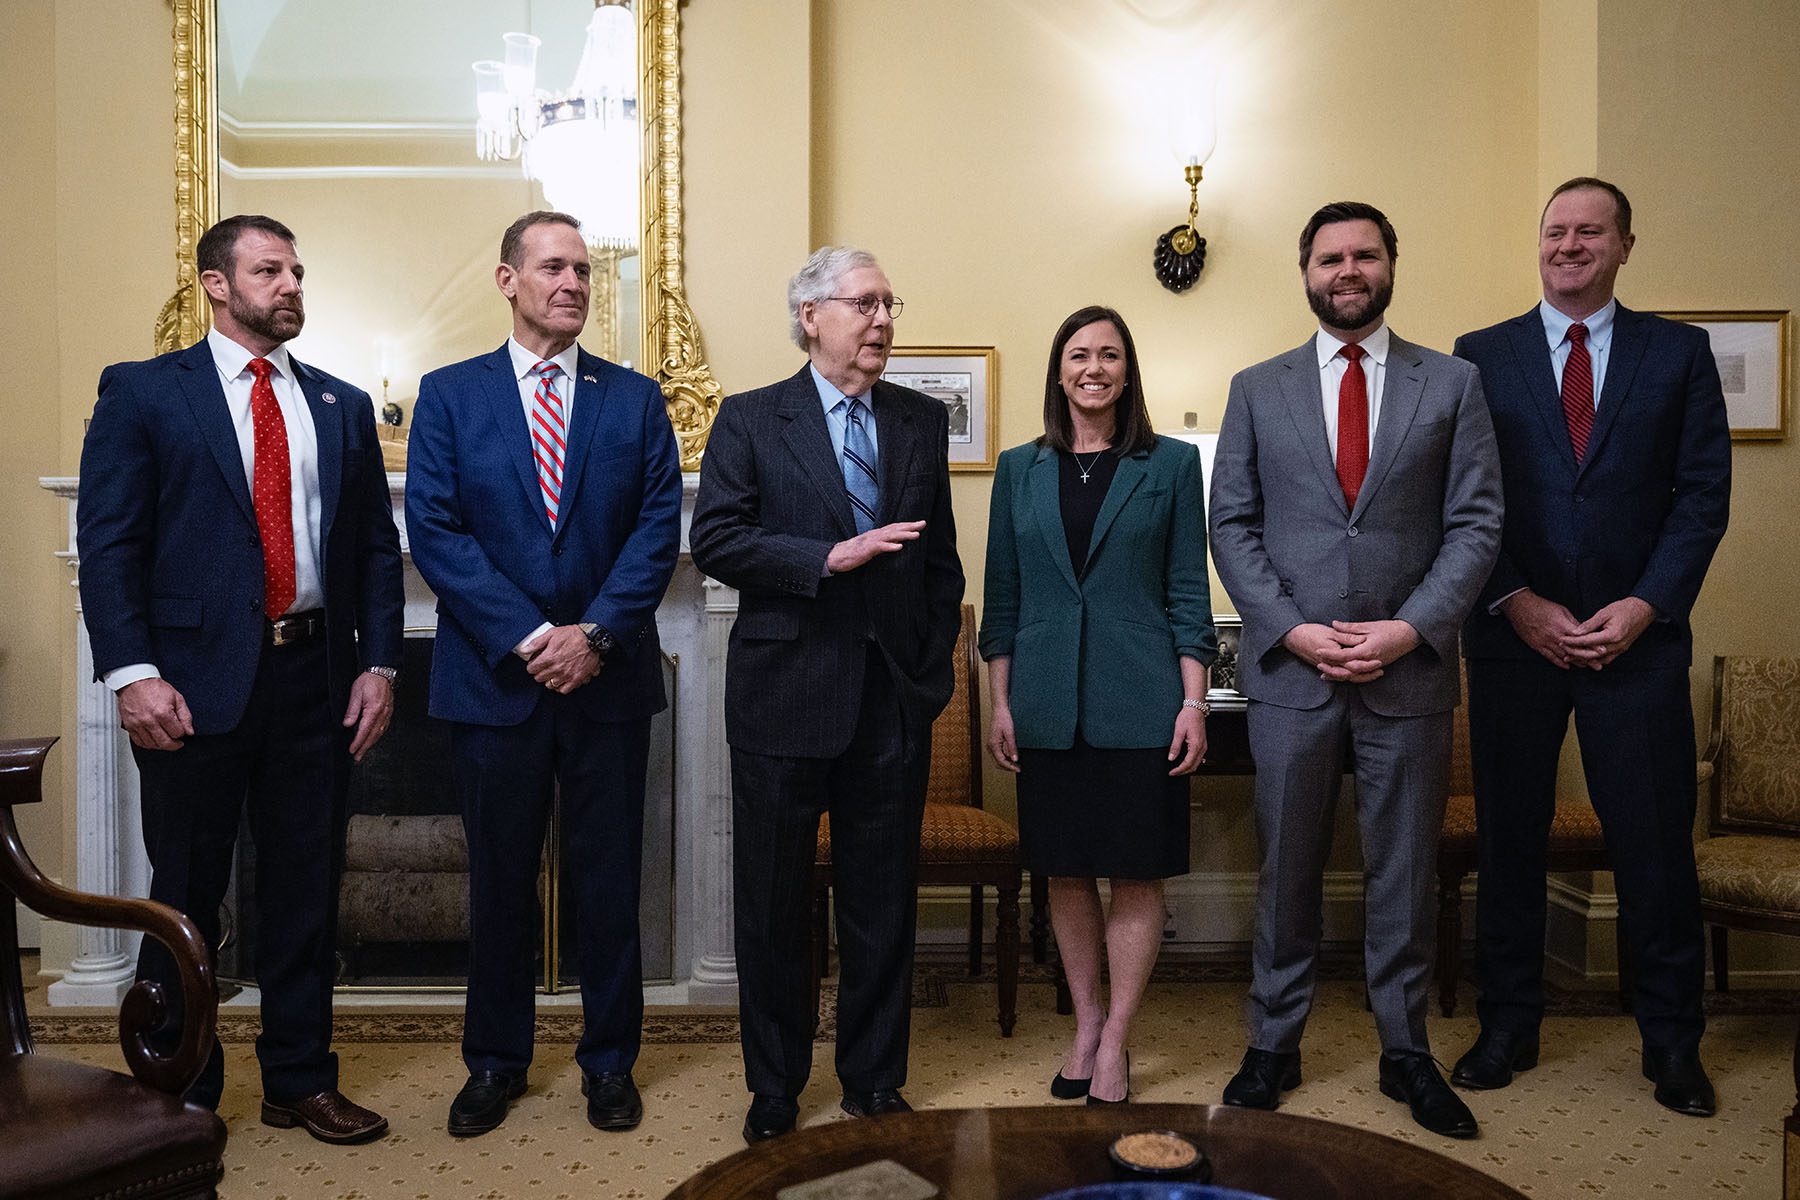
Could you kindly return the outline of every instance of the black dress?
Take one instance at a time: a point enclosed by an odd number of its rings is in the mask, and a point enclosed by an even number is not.
[[[1166,747],[1114,749],[1092,747],[1084,740],[1078,718],[1074,744],[1069,750],[1020,748],[1017,798],[1024,865],[1031,871],[1050,876],[1158,879],[1189,872],[1189,781],[1187,776],[1171,777]],[[1078,578],[1084,577],[1093,528],[1117,470],[1118,458],[1110,452],[1078,456],[1059,451],[1059,501],[1070,559]],[[1087,669],[1104,669],[1103,664],[1087,664]]]

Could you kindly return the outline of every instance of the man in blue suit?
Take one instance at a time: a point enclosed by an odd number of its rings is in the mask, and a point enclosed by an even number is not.
[[[638,896],[650,718],[666,706],[655,612],[672,575],[678,553],[681,483],[678,452],[662,394],[655,381],[583,351],[576,343],[590,309],[589,253],[574,217],[540,210],[519,218],[503,235],[495,281],[513,309],[513,336],[496,351],[433,372],[422,379],[409,446],[407,524],[414,562],[440,601],[428,710],[451,724],[454,771],[463,808],[470,863],[470,959],[463,1051],[470,1077],[450,1109],[449,1132],[466,1137],[494,1129],[525,1088],[534,1032],[533,951],[539,926],[536,882],[553,794],[559,789],[563,845],[570,862],[585,1029],[577,1050],[592,1125],[608,1131],[634,1128],[643,1110],[631,1073],[638,1052],[642,1007]]]
[[[337,1059],[330,1049],[336,918],[349,768],[388,728],[402,639],[401,554],[368,394],[292,358],[285,345],[303,326],[302,268],[288,227],[268,217],[245,215],[219,221],[199,239],[196,267],[213,310],[213,331],[188,349],[106,369],[83,449],[78,519],[81,597],[96,675],[112,689],[139,768],[145,844],[153,870],[150,894],[190,915],[214,948],[242,813],[260,847],[255,902],[263,1030],[257,1041],[267,1125],[303,1127],[322,1140],[347,1144],[381,1136],[388,1122],[337,1092]],[[163,1037],[181,1024],[177,970],[161,944],[145,938],[138,968],[173,1004]],[[223,1084],[222,1056],[216,1044],[188,1098],[216,1108]]]
[[[1501,555],[1465,630],[1480,880],[1477,910],[1481,1034],[1453,1071],[1453,1083],[1470,1088],[1501,1088],[1538,1060],[1545,919],[1546,842],[1554,808],[1558,759],[1572,710],[1590,796],[1603,827],[1636,979],[1634,1008],[1643,1042],[1642,1066],[1659,1102],[1680,1113],[1707,1117],[1717,1108],[1713,1088],[1700,1062],[1704,952],[1692,836],[1696,797],[1694,732],[1688,676],[1692,644],[1689,614],[1728,519],[1730,438],[1719,376],[1704,332],[1618,305],[1614,283],[1634,244],[1629,201],[1614,184],[1583,176],[1556,188],[1541,218],[1539,256],[1543,301],[1525,314],[1460,338],[1454,350],[1481,370],[1503,464],[1506,514]]]

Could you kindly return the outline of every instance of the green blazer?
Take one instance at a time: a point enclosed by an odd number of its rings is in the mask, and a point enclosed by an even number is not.
[[[1178,659],[1185,656],[1210,665],[1218,654],[1210,603],[1203,487],[1198,455],[1191,445],[1160,437],[1152,450],[1123,457],[1094,526],[1085,578],[1078,579],[1069,556],[1059,500],[1057,455],[1033,442],[1010,449],[999,457],[993,486],[979,650],[984,659],[1011,656],[1010,704],[1018,746],[1041,749],[1069,749],[1078,728],[1090,746],[1112,748],[1167,747],[1183,698]]]

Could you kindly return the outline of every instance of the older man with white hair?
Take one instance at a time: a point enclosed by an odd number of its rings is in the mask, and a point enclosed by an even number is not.
[[[808,915],[816,835],[822,813],[831,813],[835,901],[841,966],[836,1063],[845,1110],[855,1117],[904,1111],[915,915],[916,862],[933,720],[948,702],[964,579],[956,548],[947,470],[947,413],[941,402],[882,380],[901,306],[873,255],[843,246],[816,251],[789,284],[790,331],[810,361],[788,380],[725,399],[708,443],[689,540],[696,567],[742,594],[728,652],[725,705],[734,799],[734,894],[741,1036],[751,1102],[743,1133],[750,1142],[791,1131],[811,1065],[813,1025]]]

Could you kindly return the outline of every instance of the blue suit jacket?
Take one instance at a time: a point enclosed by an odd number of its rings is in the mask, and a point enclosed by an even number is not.
[[[1460,338],[1453,351],[1480,369],[1500,451],[1506,509],[1501,554],[1465,629],[1465,653],[1472,658],[1536,658],[1503,616],[1487,612],[1497,600],[1525,586],[1567,607],[1579,621],[1624,596],[1635,595],[1653,605],[1660,617],[1609,670],[1686,667],[1691,659],[1690,611],[1727,523],[1732,449],[1720,381],[1707,336],[1698,328],[1620,307],[1616,311],[1613,341],[1586,456],[1575,462],[1539,309]]]
[[[239,722],[249,698],[265,634],[263,557],[241,453],[212,354],[204,340],[184,350],[106,368],[83,448],[78,511],[81,598],[97,678],[129,663],[150,662],[186,698],[197,734],[225,733]],[[292,364],[317,431],[321,504],[321,552],[331,690],[339,710],[347,704],[350,684],[364,665],[400,665],[402,635],[402,560],[369,396],[351,385],[293,359]]]
[[[584,713],[598,721],[644,718],[666,707],[655,612],[671,578],[679,550],[681,494],[680,456],[657,382],[583,351],[579,356],[558,523],[553,531],[541,501],[524,412],[507,347],[433,372],[422,379],[410,437],[406,508],[408,537],[414,563],[438,598],[439,625],[432,666],[430,713],[441,718],[474,724],[511,725],[524,721],[547,693],[512,649],[537,626],[595,622],[610,630],[617,642],[599,676],[573,694]]]

